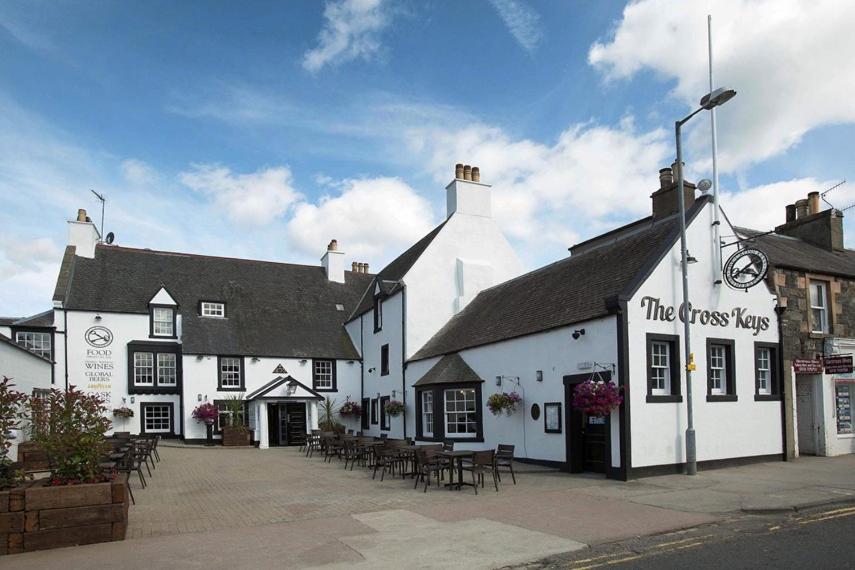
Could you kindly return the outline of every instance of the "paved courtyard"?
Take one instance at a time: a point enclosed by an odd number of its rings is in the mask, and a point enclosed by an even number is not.
[[[670,476],[620,484],[594,475],[573,475],[528,465],[518,465],[517,486],[505,477],[498,494],[488,486],[476,496],[470,488],[459,492],[443,489],[413,490],[413,480],[394,477],[372,480],[370,470],[358,467],[349,472],[337,461],[327,465],[319,456],[308,460],[293,447],[265,450],[191,447],[174,444],[160,446],[161,459],[146,490],[132,479],[137,504],[131,507],[128,541],[0,557],[0,566],[21,569],[113,568],[120,558],[124,567],[274,568],[342,567],[391,568],[403,564],[417,568],[494,568],[519,563],[604,542],[667,531],[717,521],[738,510],[855,498],[855,458],[815,458],[789,464],[773,463],[702,473],[698,477]]]

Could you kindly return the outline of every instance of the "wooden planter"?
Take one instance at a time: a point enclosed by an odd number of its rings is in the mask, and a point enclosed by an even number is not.
[[[124,540],[127,528],[129,499],[126,474],[120,474],[114,482],[51,487],[46,486],[48,479],[36,480],[18,488],[0,492],[0,555],[119,540]]]
[[[34,442],[24,442],[18,445],[18,462],[21,463],[23,469],[27,471],[45,471],[49,469],[49,465],[47,453],[39,447]]]
[[[245,428],[243,429],[230,426],[224,426],[222,430],[222,441],[224,446],[247,446],[251,445],[251,434],[250,430]]]

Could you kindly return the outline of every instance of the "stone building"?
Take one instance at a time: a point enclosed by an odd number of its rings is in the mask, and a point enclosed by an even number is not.
[[[819,192],[811,192],[807,198],[786,207],[786,222],[768,234],[741,228],[737,230],[741,237],[748,238],[769,257],[768,283],[778,296],[783,367],[784,425],[787,454],[790,458],[803,454],[832,455],[855,452],[855,435],[852,423],[852,401],[855,397],[855,377],[847,362],[855,348],[855,252],[844,248],[842,213],[832,208],[821,211]]]

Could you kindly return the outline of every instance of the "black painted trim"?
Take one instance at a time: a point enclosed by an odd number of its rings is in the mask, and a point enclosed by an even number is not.
[[[754,394],[754,401],[781,401],[782,399],[781,394]]]
[[[380,332],[382,329],[383,319],[382,302],[383,300],[381,294],[375,294],[373,297],[374,301],[373,310],[373,317],[374,333]],[[378,284],[375,284],[375,288],[379,286],[379,281]]]
[[[50,356],[49,361],[54,364],[55,358],[55,327],[11,326],[10,329],[11,340],[29,352],[41,358],[44,357],[39,356],[20,345],[17,341],[17,332],[28,332],[47,333],[50,337]]]
[[[376,398],[371,398],[371,425],[378,425],[378,420],[379,412],[378,414],[379,406],[379,400]]]
[[[370,412],[371,402],[370,398],[362,398],[361,401],[362,408],[362,412],[360,420],[361,424],[361,429],[366,430],[370,429]]]
[[[236,355],[217,355],[217,379],[218,383],[217,390],[220,391],[227,392],[231,391],[238,392],[245,391],[245,360],[244,356]],[[240,361],[240,387],[223,387],[222,382],[222,358],[238,358]]]
[[[707,394],[706,399],[707,402],[734,402],[738,401],[738,396],[734,394]]]
[[[128,394],[181,394],[183,385],[183,361],[181,349],[181,345],[177,343],[165,342],[160,343],[131,341],[127,345],[127,384]],[[134,354],[140,352],[149,352],[154,355],[153,368],[154,384],[150,386],[136,386],[134,382]],[[157,354],[176,354],[176,385],[159,386]]]
[[[646,333],[646,358],[647,396],[646,401],[649,403],[663,403],[682,402],[682,375],[680,365],[680,337],[677,335],[673,335]],[[654,395],[652,392],[653,388],[652,383],[652,342],[663,342],[668,343],[669,347],[670,386],[671,394],[661,395]]]
[[[683,402],[683,395],[654,395],[648,394],[646,397],[646,403],[678,403]]]
[[[156,339],[177,339],[177,305],[155,304],[149,304],[149,338]],[[153,330],[154,326],[154,320],[153,316],[155,308],[161,308],[170,309],[172,312],[172,321],[173,335],[155,335]]]
[[[735,366],[735,343],[733,339],[724,339],[707,337],[706,342],[707,402],[728,402],[737,400]],[[718,345],[725,347],[726,369],[725,368],[726,382],[724,394],[712,394],[711,373],[711,346]]]
[[[559,434],[563,433],[562,403],[563,402],[544,402],[543,406],[544,410],[543,411],[544,433],[553,434]],[[558,413],[559,425],[557,429],[548,429],[546,423],[547,414],[546,413],[546,406],[558,406]]]
[[[619,430],[619,445],[620,465],[616,468],[611,465],[611,457],[609,457],[607,468],[607,477],[619,480],[626,481],[628,471],[631,466],[631,401],[630,394],[631,390],[629,374],[629,332],[627,298],[622,296],[617,296],[606,300],[610,313],[615,316],[617,343],[617,377],[618,385],[623,389],[623,404],[618,408]],[[609,455],[611,455],[611,429],[607,429],[607,440],[609,444]]]
[[[764,455],[721,459],[713,460],[699,461],[698,466],[699,470],[712,470],[716,469],[734,467],[759,463],[778,461],[784,461],[782,453]],[[629,475],[629,479],[634,479],[664,475],[679,474],[685,473],[685,463],[668,464],[640,467],[631,469]]]
[[[337,383],[337,360],[331,359],[311,359],[310,361],[312,369],[312,388],[317,392],[335,392],[338,390]],[[331,363],[332,367],[332,388],[318,388],[316,383],[317,379],[315,369],[315,361],[326,361]]]
[[[415,398],[417,407],[416,420],[416,440],[428,442],[444,441],[465,442],[484,442],[482,383],[451,383],[447,384],[428,385],[423,387],[416,387]],[[447,436],[445,432],[445,413],[444,390],[463,389],[475,389],[476,409],[476,432],[475,437],[457,437]],[[421,395],[425,392],[433,392],[434,428],[433,436],[424,436],[422,429],[422,422],[420,405],[421,401]]]
[[[534,459],[530,458],[518,457],[514,456],[514,461],[520,463],[542,466],[552,468],[564,470],[565,464],[564,462],[550,460]]]
[[[380,376],[386,376],[390,374],[389,359],[389,353],[390,351],[388,343],[381,345],[380,362]]]
[[[160,435],[163,437],[176,437],[175,428],[175,411],[174,402],[140,402],[140,434],[146,434],[145,427],[145,408],[151,406],[169,406],[170,410],[170,433],[154,432],[155,435]]]

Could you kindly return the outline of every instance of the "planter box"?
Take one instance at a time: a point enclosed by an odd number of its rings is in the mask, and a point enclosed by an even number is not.
[[[39,448],[34,442],[24,442],[18,445],[18,461],[22,466],[25,471],[45,471],[49,469],[49,465],[47,453]]]
[[[234,427],[224,426],[222,432],[222,441],[224,446],[247,446],[251,445],[251,432],[247,429],[242,430]]]
[[[119,540],[124,540],[126,533],[128,516],[129,498],[126,475],[122,474],[114,481],[105,483],[50,487],[46,485],[47,479],[31,482],[25,486],[0,493],[0,555]]]

